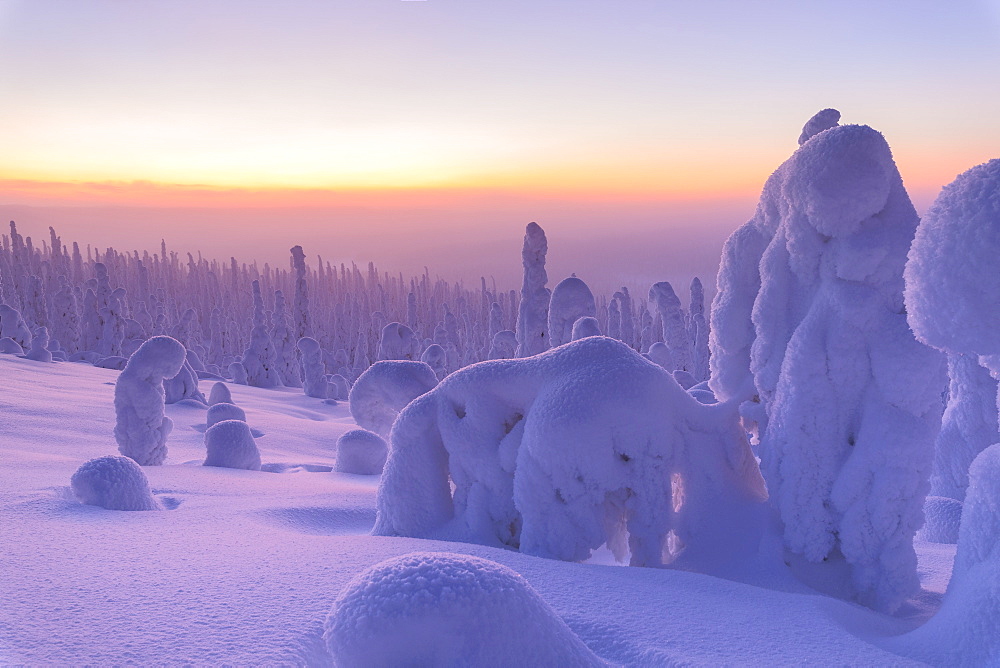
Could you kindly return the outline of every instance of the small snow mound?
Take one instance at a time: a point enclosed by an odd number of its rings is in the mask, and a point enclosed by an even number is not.
[[[253,470],[261,470],[261,464],[260,455],[250,429],[245,422],[238,420],[225,420],[210,427],[205,434],[205,440],[207,455],[203,465],[218,467]]]
[[[399,412],[414,399],[432,389],[437,385],[438,380],[432,368],[424,362],[399,360],[386,360],[377,362],[368,368],[356,381],[349,393],[350,410],[358,426],[378,434],[384,438],[388,437],[391,426]]]
[[[818,112],[806,122],[798,139],[798,144],[802,145],[814,136],[825,130],[838,126],[841,115],[839,111],[831,108],[827,108]]]
[[[605,663],[592,653],[521,575],[501,564],[469,555],[417,552],[384,561],[356,576],[339,595],[324,623],[324,641],[336,664],[345,666],[434,665],[486,665],[597,666]]]
[[[246,422],[246,415],[243,409],[231,403],[218,403],[209,407],[207,414],[207,429],[220,422],[227,420],[237,420]]]
[[[128,457],[120,456],[105,456],[85,462],[72,476],[71,485],[74,495],[82,504],[98,506],[110,510],[135,511],[160,510],[160,506],[152,496],[148,480],[141,467]]]
[[[0,353],[7,354],[23,355],[24,351],[20,344],[10,337],[3,337],[0,341]]]
[[[231,393],[227,385],[222,382],[216,382],[211,389],[208,402],[210,406],[222,403],[233,404]]]
[[[108,357],[103,357],[93,363],[95,367],[120,371],[124,369],[128,360],[121,356],[106,356]]]
[[[366,475],[376,475],[382,472],[387,457],[388,447],[384,439],[376,433],[363,429],[355,429],[342,434],[337,442],[337,457],[334,468],[337,472]]]
[[[924,507],[925,524],[918,532],[916,537],[921,540],[938,543],[955,544],[958,539],[960,522],[963,504],[959,501],[950,498],[937,496],[927,496]]]
[[[32,338],[29,351],[26,354],[26,358],[34,361],[47,362],[52,362],[52,354],[47,348],[49,341],[49,336],[47,328],[43,326],[37,329]]]

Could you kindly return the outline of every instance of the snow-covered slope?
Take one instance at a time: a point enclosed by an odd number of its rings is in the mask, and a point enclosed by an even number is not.
[[[333,405],[292,390],[231,386],[233,401],[244,409],[261,455],[263,471],[203,467],[206,408],[183,402],[165,407],[174,424],[164,465],[143,467],[162,512],[111,511],[77,502],[69,488],[71,475],[86,460],[115,453],[113,387],[118,372],[83,364],[38,362],[0,354],[0,664],[58,665],[169,664],[329,664],[322,637],[323,623],[344,586],[359,573],[383,560],[412,552],[455,552],[496,561],[518,572],[596,655],[614,664],[793,665],[809,664],[908,665],[910,660],[882,649],[889,639],[912,629],[936,608],[948,578],[955,546],[919,544],[924,591],[896,619],[806,590],[788,578],[775,578],[771,589],[676,570],[569,563],[471,544],[369,536],[375,517],[376,477],[334,473],[337,437],[356,426],[345,403]]]

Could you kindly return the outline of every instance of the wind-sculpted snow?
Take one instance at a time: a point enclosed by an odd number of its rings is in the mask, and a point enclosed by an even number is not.
[[[363,429],[355,429],[344,433],[337,439],[337,455],[334,470],[339,472],[363,475],[376,475],[382,472],[387,456],[388,447],[384,439],[376,433]]]
[[[695,568],[711,569],[716,560],[737,559],[756,547],[757,514],[766,495],[757,466],[731,406],[703,406],[681,389],[669,374],[622,343],[604,336],[578,340],[532,358],[483,362],[458,371],[404,409],[392,429],[390,453],[378,492],[377,535],[432,536],[449,526],[472,542],[515,547],[526,553],[565,560],[582,560],[606,542],[620,559],[630,552],[632,565],[654,566],[663,563],[665,553]]]
[[[598,320],[594,317],[579,317],[573,324],[571,334],[571,340],[575,341],[584,338],[592,336],[599,336],[602,334]]]
[[[363,666],[430,665],[440,666],[498,666],[505,665],[577,667],[607,665],[591,652],[519,573],[495,562],[465,554],[416,552],[380,562],[355,577],[342,590],[325,621],[323,639],[337,666]]]
[[[228,419],[216,423],[209,427],[205,433],[206,457],[203,466],[207,466],[253,470],[261,470],[261,461],[259,452],[249,426],[244,420],[236,419]]]
[[[119,375],[115,385],[115,402],[116,421],[114,433],[120,452],[143,466],[163,464],[167,453],[166,440],[173,426],[172,420],[164,415],[165,394],[163,385],[164,380],[177,375],[185,361],[185,349],[178,341],[166,336],[157,336],[146,341],[131,357]]]
[[[447,363],[447,355],[445,350],[439,344],[430,344],[420,356],[420,361],[427,364],[431,367],[439,381],[443,379],[448,374]]]
[[[412,330],[408,327],[398,322],[390,322],[382,328],[378,351],[378,360],[413,360],[419,357],[418,352],[418,343]]]
[[[129,457],[117,456],[106,456],[86,461],[71,477],[71,487],[76,498],[83,504],[98,506],[109,510],[132,511],[161,510],[160,506],[152,495],[147,477],[139,465]]]
[[[232,397],[231,392],[226,384],[222,382],[216,382],[213,385],[209,395],[208,403],[210,407],[220,403],[234,403]]]
[[[817,134],[830,128],[838,126],[841,115],[838,110],[828,108],[820,111],[810,118],[804,126],[797,143],[801,145],[805,143]]]
[[[438,381],[432,368],[423,362],[395,360],[383,360],[375,363],[357,379],[350,391],[349,398],[351,413],[359,426],[386,438],[399,412],[414,399],[434,388]]]
[[[934,439],[939,425],[944,378],[943,357],[916,341],[908,328],[903,303],[903,264],[918,221],[882,135],[866,126],[833,126],[809,138],[767,181],[755,217],[727,240],[719,275],[719,293],[712,311],[712,388],[720,399],[740,401],[745,423],[759,435],[762,472],[784,526],[785,547],[813,562],[844,558],[850,567],[849,589],[864,603],[890,612],[916,589],[918,580],[911,537],[920,526]]]
[[[578,319],[596,316],[596,308],[594,296],[585,282],[574,275],[560,282],[552,292],[548,308],[548,330],[551,346],[555,347],[573,340],[573,328]]]

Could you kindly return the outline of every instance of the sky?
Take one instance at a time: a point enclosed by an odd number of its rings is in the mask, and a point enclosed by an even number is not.
[[[374,261],[385,271],[431,272],[452,280],[476,281],[481,273],[516,288],[523,226],[535,220],[548,232],[551,283],[574,272],[600,290],[661,280],[685,282],[697,273],[711,285],[723,239],[751,215],[764,180],[794,149],[803,122],[823,107],[839,108],[843,123],[865,123],[884,132],[919,211],[959,172],[1000,154],[1000,0],[773,1],[569,0],[161,0],[0,0],[0,215],[17,221],[21,231],[41,238],[53,224],[65,239],[124,249],[158,249],[161,237],[174,249],[286,265],[294,243],[329,261]]]

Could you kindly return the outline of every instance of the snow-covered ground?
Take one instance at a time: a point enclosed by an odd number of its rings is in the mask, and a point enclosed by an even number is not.
[[[232,396],[256,431],[264,471],[203,467],[206,409],[181,403],[165,408],[173,423],[165,465],[143,467],[164,512],[113,511],[78,503],[69,488],[72,473],[88,459],[115,453],[113,387],[118,372],[84,364],[39,362],[0,354],[0,664],[57,665],[186,664],[330,664],[322,638],[324,620],[340,591],[356,574],[383,560],[415,551],[463,553],[496,561],[520,573],[594,653],[610,663],[632,665],[914,665],[911,660],[885,650],[893,637],[920,625],[937,607],[950,575],[955,545],[917,543],[923,591],[894,618],[808,590],[790,578],[776,577],[767,588],[669,569],[627,568],[600,563],[566,563],[472,544],[371,536],[378,477],[333,473],[338,436],[356,427],[345,402],[335,405],[304,396],[301,390],[271,390],[231,385]]]

